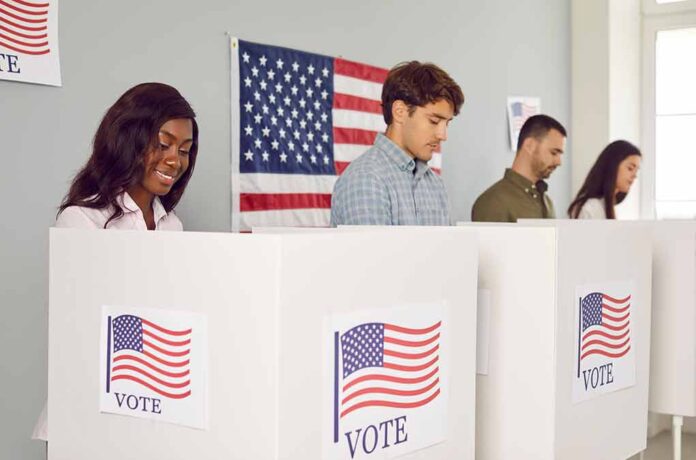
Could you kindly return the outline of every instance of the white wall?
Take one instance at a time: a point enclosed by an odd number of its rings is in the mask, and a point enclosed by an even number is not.
[[[618,139],[624,139],[640,146],[640,109],[641,17],[640,0],[572,0],[572,120],[571,143],[573,152],[572,175],[572,196],[576,194],[599,154],[608,143]],[[617,218],[638,218],[640,208],[640,180],[634,186],[624,202],[617,209]]]
[[[451,125],[449,140],[444,147],[444,178],[451,197],[454,220],[467,220],[475,197],[500,176],[513,159],[507,139],[505,103],[508,95],[541,96],[543,110],[568,125],[570,118],[570,0],[545,1],[471,0],[356,0],[348,2],[310,0],[282,1],[201,0],[194,2],[114,0],[64,1],[59,6],[63,88],[54,88],[0,81],[0,148],[4,160],[0,190],[5,218],[0,220],[0,296],[4,315],[0,323],[0,459],[40,459],[44,446],[28,439],[46,394],[47,268],[47,230],[72,176],[88,157],[91,138],[105,110],[129,87],[143,81],[162,81],[176,86],[193,104],[202,130],[197,168],[178,212],[188,230],[227,231],[230,227],[230,153],[229,48],[225,31],[248,40],[303,49],[384,66],[410,59],[431,60],[446,69],[461,84],[467,99],[461,115]],[[563,167],[552,176],[550,192],[559,210],[567,208],[570,191],[570,151]]]

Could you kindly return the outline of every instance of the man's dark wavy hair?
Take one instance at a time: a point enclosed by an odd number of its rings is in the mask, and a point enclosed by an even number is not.
[[[117,197],[143,179],[145,154],[158,144],[158,134],[162,125],[173,119],[191,119],[193,128],[193,140],[189,155],[189,167],[166,195],[159,197],[166,211],[173,210],[181,198],[194,169],[198,150],[198,128],[195,118],[195,113],[190,105],[176,89],[168,85],[160,83],[142,83],[126,91],[107,111],[94,136],[92,154],[87,162],[75,177],[59,208],[58,215],[69,206],[77,206],[100,209],[107,208],[113,209],[113,213],[109,218],[104,227],[112,220],[120,218],[124,213],[117,201]]]
[[[443,99],[448,101],[452,106],[455,115],[459,114],[460,109],[464,102],[464,96],[460,87],[444,70],[431,63],[422,63],[418,61],[411,61],[399,64],[390,70],[382,89],[382,108],[384,120],[388,126],[392,123],[392,106],[395,101],[402,100],[409,108],[409,114],[412,114],[415,109]]]

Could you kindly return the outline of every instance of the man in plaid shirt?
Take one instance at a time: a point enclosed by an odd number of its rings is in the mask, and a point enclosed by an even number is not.
[[[448,74],[434,64],[413,61],[400,64],[390,70],[382,89],[382,109],[387,128],[384,134],[378,134],[373,146],[351,163],[335,184],[332,197],[331,225],[450,225],[448,197],[442,179],[431,170],[427,163],[446,138],[449,123],[458,113],[464,101],[464,96],[460,88]]]

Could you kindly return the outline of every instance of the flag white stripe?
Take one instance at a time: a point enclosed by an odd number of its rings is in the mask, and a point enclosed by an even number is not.
[[[240,193],[261,193],[265,194],[284,193],[316,193],[321,194],[332,193],[333,187],[337,179],[337,176],[313,175],[293,175],[293,180],[288,180],[287,175],[280,174],[248,173],[246,174],[241,174],[239,179]]]
[[[283,222],[283,226],[288,227],[327,227],[330,220],[330,209],[295,209],[293,210],[248,211],[243,213],[244,217],[244,228],[249,229],[256,227],[261,227],[278,226],[278,222]]]
[[[342,75],[334,74],[334,93],[351,95],[381,102],[382,84],[359,79]]]
[[[333,119],[333,123],[334,127],[343,128],[350,128],[361,129],[370,131],[383,132],[387,129],[382,115],[378,114],[342,109],[332,109]]]
[[[372,146],[370,145],[344,144],[334,144],[334,160],[341,162],[351,162]]]

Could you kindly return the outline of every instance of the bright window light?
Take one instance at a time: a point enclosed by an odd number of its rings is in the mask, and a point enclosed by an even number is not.
[[[655,185],[657,218],[696,218],[696,181],[694,177],[696,170],[696,61],[690,57],[696,55],[696,28],[658,31],[656,46],[656,179]]]

